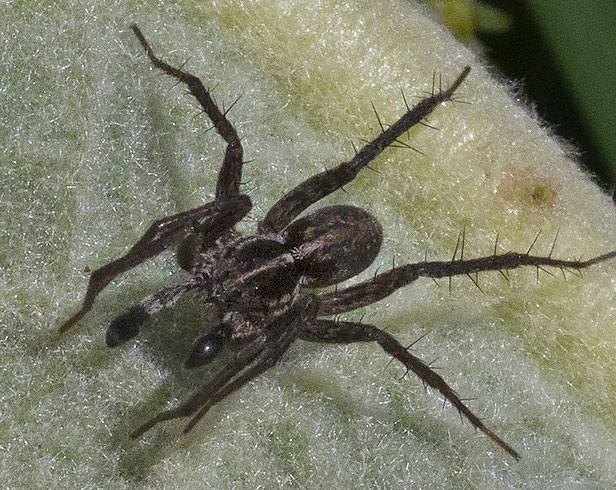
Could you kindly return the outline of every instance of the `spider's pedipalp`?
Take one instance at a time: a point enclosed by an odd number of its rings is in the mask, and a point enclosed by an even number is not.
[[[111,348],[114,348],[125,343],[139,334],[141,325],[148,319],[150,315],[146,313],[142,305],[135,305],[121,315],[114,319],[108,327],[106,333],[106,345]]]
[[[209,363],[213,360],[220,351],[226,339],[225,335],[217,329],[214,329],[214,331],[200,336],[193,342],[191,349],[184,365],[185,369],[193,369]]]
[[[253,361],[265,347],[261,339],[257,339],[238,352],[232,361],[220,370],[210,382],[203,386],[201,390],[179,406],[169,410],[163,411],[139,427],[130,434],[130,438],[138,438],[160,422],[189,416],[197,410],[211,398],[221,388]]]
[[[283,329],[277,332],[280,335],[278,339],[266,346],[256,364],[250,367],[232,381],[222,388],[203,405],[184,428],[184,433],[188,433],[209,410],[212,406],[221,401],[227,396],[275,365],[290,346],[296,340],[307,324],[316,318],[317,306],[315,298],[310,296],[299,300],[295,306],[286,314],[284,319],[274,330],[281,328]]]
[[[188,432],[214,404],[218,403],[228,395],[276,364],[302,331],[307,323],[314,320],[318,309],[317,302],[314,296],[306,296],[301,298],[285,312],[272,320],[270,324],[264,329],[264,334],[254,339],[239,351],[231,362],[220,370],[212,380],[185,402],[173,409],[162,412],[131,433],[131,438],[137,438],[159,423],[165,421],[190,416],[199,410],[184,431]],[[256,363],[251,367],[252,362]]]
[[[146,297],[138,304],[133,306],[127,311],[112,321],[107,330],[106,335],[106,342],[108,346],[112,348],[120,345],[135,337],[139,332],[140,325],[144,323],[149,317],[164,308],[168,308],[174,305],[184,293],[197,288],[202,287],[202,281],[196,276],[181,282],[167,286],[157,292]]]
[[[518,453],[484,424],[463,402],[456,393],[438,373],[427,364],[412,354],[391,335],[373,326],[356,322],[337,322],[330,320],[318,320],[308,325],[301,335],[301,339],[314,342],[335,343],[376,342],[381,346],[383,350],[402,363],[407,369],[412,371],[427,385],[439,391],[462,415],[468,419],[475,428],[481,431],[512,456],[516,459],[520,458]]]

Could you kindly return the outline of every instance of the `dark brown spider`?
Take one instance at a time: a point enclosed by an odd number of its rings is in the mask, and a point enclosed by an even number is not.
[[[163,308],[172,306],[186,291],[195,290],[221,310],[223,320],[215,329],[195,340],[185,365],[189,369],[211,362],[225,344],[234,352],[232,360],[195,394],[177,407],[160,413],[133,432],[130,437],[137,438],[161,421],[191,416],[184,432],[190,431],[212,406],[277,363],[295,339],[329,343],[377,342],[386,352],[416,374],[427,385],[439,391],[475,428],[479,429],[517,460],[520,455],[486,426],[463,402],[443,378],[390,335],[376,327],[358,322],[336,321],[320,317],[352,311],[380,300],[421,277],[436,278],[512,269],[523,265],[582,269],[616,256],[616,251],[584,261],[569,261],[512,252],[473,259],[454,258],[449,261],[427,261],[396,267],[371,279],[335,292],[311,293],[310,288],[335,285],[360,273],[374,261],[382,242],[382,228],[378,221],[364,210],[350,206],[330,206],[296,219],[307,208],[354,179],[358,173],[410,128],[421,123],[441,103],[452,100],[454,93],[469,74],[470,67],[465,67],[450,87],[432,94],[407,111],[397,122],[386,128],[351,159],[304,181],[278,201],[259,224],[256,236],[246,237],[234,230],[234,225],[244,218],[252,206],[250,198],[239,191],[244,152],[237,132],[217,106],[199,79],[158,59],[137,26],[132,25],[133,30],[154,65],[169,75],[186,84],[228,145],[217,182],[215,201],[154,222],[139,241],[122,257],[94,271],[91,275],[82,309],[61,326],[61,332],[69,329],[90,310],[97,295],[113,278],[173,245],[178,245],[178,264],[191,274],[190,278],[166,287],[147,297],[112,322],[107,331],[106,340],[109,347],[115,347],[136,336],[142,323]]]

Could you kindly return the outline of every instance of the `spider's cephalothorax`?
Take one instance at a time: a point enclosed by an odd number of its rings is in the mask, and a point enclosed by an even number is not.
[[[382,228],[376,219],[361,209],[350,206],[331,206],[319,210],[293,222],[280,234],[272,233],[246,237],[230,229],[212,245],[204,247],[190,237],[180,247],[179,258],[187,269],[199,279],[201,288],[206,294],[206,301],[212,302],[222,310],[223,321],[211,332],[200,337],[195,341],[186,363],[186,367],[197,367],[212,360],[227,340],[239,345],[261,334],[270,319],[285,313],[300,297],[300,283],[308,287],[331,285],[358,274],[371,264],[379,251],[382,240]],[[121,317],[122,321],[115,320],[108,330],[108,344],[115,346],[138,334],[135,321],[127,322]],[[137,309],[144,320],[149,314],[145,301]],[[355,232],[359,229],[365,230],[361,235]]]
[[[257,235],[246,237],[234,230],[235,224],[242,220],[252,207],[250,199],[239,191],[243,160],[243,150],[237,132],[197,77],[167,64],[156,57],[140,30],[133,25],[133,30],[154,65],[187,86],[228,146],[218,178],[215,200],[196,208],[157,220],[126,255],[94,271],[91,276],[82,308],[60,327],[64,331],[73,326],[90,310],[97,295],[112,279],[171,246],[177,246],[179,266],[190,273],[189,278],[168,286],[145,298],[111,323],[107,331],[107,344],[112,348],[138,335],[140,325],[163,308],[171,306],[186,292],[196,290],[206,302],[212,303],[219,309],[221,321],[215,328],[196,339],[186,361],[187,369],[209,363],[225,345],[233,351],[231,361],[189,399],[175,408],[162,412],[133,432],[131,437],[138,437],[161,421],[192,416],[184,431],[189,431],[212,406],[275,364],[296,339],[329,343],[375,342],[428,385],[437,390],[469,421],[516,459],[519,454],[487,427],[463,402],[443,378],[389,334],[374,326],[358,322],[336,321],[321,317],[350,311],[373,303],[422,277],[435,278],[511,269],[524,265],[582,269],[616,256],[616,251],[583,261],[569,261],[512,252],[473,259],[454,258],[447,261],[427,261],[399,266],[352,286],[329,292],[313,293],[311,288],[335,285],[360,273],[374,261],[382,242],[382,229],[377,220],[365,211],[351,206],[329,206],[299,218],[304,210],[349,182],[385,149],[394,144],[406,145],[397,139],[412,127],[421,123],[441,103],[452,100],[455,92],[469,74],[471,68],[465,67],[449,88],[434,90],[395,122],[357,152],[353,158],[306,180],[290,191],[272,207],[258,226]]]

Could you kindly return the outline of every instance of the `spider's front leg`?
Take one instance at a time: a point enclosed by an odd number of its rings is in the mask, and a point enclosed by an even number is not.
[[[338,322],[330,320],[317,320],[307,326],[300,336],[301,339],[315,342],[336,343],[371,342],[377,342],[383,350],[402,363],[408,370],[412,371],[427,385],[437,390],[463,415],[470,421],[473,426],[481,431],[516,459],[520,458],[518,453],[491,430],[465,405],[455,392],[440,375],[433,370],[420,359],[414,356],[391,335],[373,326],[356,322]]]
[[[194,233],[202,235],[207,242],[213,242],[245,216],[252,207],[250,199],[244,195],[240,195],[223,200],[218,200],[190,210],[155,221],[135,245],[122,257],[96,270],[91,274],[82,308],[60,327],[60,331],[66,331],[77,323],[92,307],[96,297],[116,276],[133,268],[147,259],[157,255],[170,246],[178,244]]]
[[[314,296],[307,296],[297,300],[286,312],[275,318],[265,328],[262,333],[236,353],[232,361],[217,373],[213,380],[205,385],[189,399],[176,408],[162,412],[131,433],[131,438],[137,438],[156,425],[161,422],[174,419],[188,417],[195,414],[184,429],[185,433],[191,430],[213,405],[220,402],[227,396],[268,369],[274,366],[297,338],[308,323],[315,320],[318,309],[318,305]]]

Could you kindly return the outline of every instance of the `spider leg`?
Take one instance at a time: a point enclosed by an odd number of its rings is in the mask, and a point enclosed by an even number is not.
[[[221,112],[200,79],[189,73],[172,67],[155,56],[150,46],[139,28],[133,23],[132,29],[144,48],[149,58],[156,67],[187,85],[191,93],[198,101],[212,122],[218,133],[228,143],[222,167],[219,174],[216,191],[216,199],[239,195],[243,159],[243,150],[240,139],[234,127],[226,118],[227,111]]]
[[[402,363],[407,369],[412,371],[427,385],[437,390],[462,414],[467,418],[474,427],[480,430],[507,452],[516,459],[520,458],[519,454],[485,425],[462,401],[455,392],[440,375],[433,370],[420,359],[414,356],[391,335],[373,326],[355,322],[338,322],[331,320],[318,320],[308,325],[300,336],[301,339],[315,342],[336,343],[369,342],[377,342],[383,350]]]
[[[430,277],[434,279],[459,275],[468,275],[485,271],[500,271],[514,269],[522,266],[551,267],[566,269],[580,270],[616,257],[616,250],[584,261],[576,260],[564,260],[554,259],[549,256],[533,256],[528,254],[512,252],[474,259],[445,261],[423,262],[401,266],[375,276],[371,279],[341,290],[319,294],[318,298],[320,307],[319,315],[337,314],[349,311],[371,304],[388,296],[397,290],[415,281],[420,277]]]
[[[220,370],[214,378],[184,403],[173,409],[162,412],[138,428],[129,435],[133,438],[137,438],[159,423],[165,421],[190,416],[200,410],[189,422],[184,431],[189,432],[212,406],[222,400],[228,395],[276,364],[305,327],[306,323],[316,318],[317,304],[313,296],[307,296],[299,300],[284,313],[273,320],[266,328],[263,333],[245,346],[236,354],[232,362]]]
[[[274,343],[269,345],[264,349],[258,362],[222,388],[202,406],[198,412],[191,419],[184,429],[184,433],[188,433],[210,409],[214,405],[224,399],[226,396],[240,388],[245,384],[275,365],[297,337],[300,333],[304,326],[302,322],[298,321],[283,330],[280,337]],[[316,317],[316,309],[311,316]]]
[[[224,200],[214,201],[190,210],[178,214],[165,217],[154,222],[140,239],[124,256],[96,270],[91,274],[82,308],[60,327],[61,332],[66,331],[77,323],[91,308],[97,295],[118,275],[131,269],[143,262],[147,259],[157,255],[170,246],[179,243],[193,233],[201,233],[208,242],[213,242],[247,214],[252,205],[250,199],[244,195],[240,195]]]
[[[412,127],[422,122],[440,104],[452,99],[454,93],[471,71],[467,65],[447,90],[438,92],[426,98],[410,109],[397,122],[383,130],[378,136],[362,148],[356,154],[351,160],[342,163],[334,168],[320,173],[306,180],[286,194],[270,209],[265,218],[259,225],[260,233],[273,232],[279,232],[299,215],[304,210],[321,199],[353,180],[359,172],[364,168],[389,146],[395,143],[397,139]]]
[[[259,337],[239,351],[234,357],[231,363],[220,370],[216,375],[213,380],[208,383],[186,401],[180,405],[172,409],[164,411],[160,413],[139,427],[130,434],[130,438],[138,438],[156,425],[161,422],[178,418],[188,417],[215,396],[217,391],[223,387],[234,377],[254,361],[265,347],[261,337]]]
[[[152,315],[158,312],[164,308],[172,307],[184,293],[203,286],[203,281],[197,277],[192,277],[184,281],[169,285],[156,292],[142,299],[141,301],[113,320],[107,329],[106,336],[106,342],[108,347],[113,348],[118,346],[135,337],[139,332],[139,327],[143,323]]]

